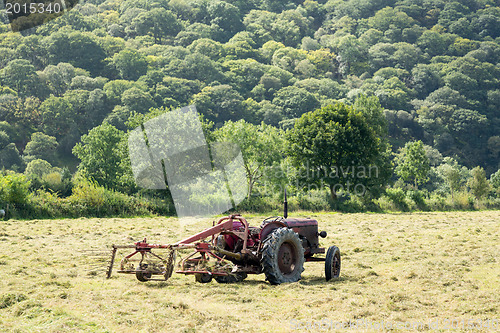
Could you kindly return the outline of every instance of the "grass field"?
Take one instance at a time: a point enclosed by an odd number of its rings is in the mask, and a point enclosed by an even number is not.
[[[340,214],[294,213],[293,216],[310,216],[319,219],[321,230],[326,230],[329,236],[321,242],[325,246],[338,245],[342,254],[342,269],[340,279],[324,282],[324,267],[322,263],[306,263],[302,280],[296,283],[272,286],[265,282],[263,275],[251,276],[241,283],[228,285],[195,283],[194,277],[175,274],[166,282],[141,283],[132,276],[114,274],[112,279],[106,280],[103,272],[96,274],[85,250],[103,248],[115,243],[131,243],[147,236],[150,242],[167,243],[211,226],[211,219],[184,225],[172,218],[96,219],[9,221],[0,222],[0,331],[11,332],[203,332],[263,332],[288,331],[322,321],[325,330],[336,322],[346,321],[357,322],[360,326],[351,332],[372,331],[384,322],[385,327],[431,321],[444,331],[457,325],[448,320],[458,320],[459,331],[489,331],[494,322],[489,320],[497,320],[496,331],[500,331],[500,212],[496,211],[471,212],[390,214]],[[250,216],[251,225],[258,226],[264,216]],[[419,330],[428,331],[430,326],[424,325]]]

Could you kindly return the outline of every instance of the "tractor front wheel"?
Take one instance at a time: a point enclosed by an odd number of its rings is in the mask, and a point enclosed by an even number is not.
[[[267,237],[262,248],[261,264],[267,280],[272,284],[277,284],[300,281],[304,267],[304,251],[299,235],[291,229],[285,227],[276,229]]]
[[[331,246],[328,250],[326,255],[325,264],[325,273],[326,281],[328,281],[332,278],[338,278],[340,274],[341,264],[341,260],[339,248],[335,246]]]

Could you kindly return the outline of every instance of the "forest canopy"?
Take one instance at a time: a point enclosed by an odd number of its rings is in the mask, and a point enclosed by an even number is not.
[[[403,163],[404,149],[417,146],[425,149],[430,169],[421,182],[412,178],[407,185],[454,195],[458,188],[467,188],[467,177],[490,177],[494,185],[500,164],[500,8],[495,0],[432,1],[428,0],[332,0],[326,1],[242,0],[85,0],[63,15],[23,34],[12,32],[8,24],[0,25],[0,162],[3,169],[24,173],[41,160],[48,162],[52,173],[60,173],[60,184],[73,174],[97,181],[98,185],[130,194],[135,193],[129,167],[116,161],[114,175],[103,174],[107,169],[91,163],[104,157],[94,149],[97,133],[115,143],[116,158],[126,161],[126,132],[149,116],[194,103],[211,132],[224,133],[224,124],[242,121],[261,128],[257,133],[266,133],[268,125],[283,132],[292,130],[304,114],[340,103],[354,109],[367,99],[378,105],[380,123],[371,127],[383,146],[386,185],[396,182],[396,187],[406,182],[404,172],[392,174],[390,164]],[[48,190],[51,182],[38,177],[30,187]],[[462,175],[457,186],[446,183],[451,169]],[[279,163],[291,164],[285,147],[278,148]],[[476,166],[483,170],[484,176],[479,172],[469,173]]]

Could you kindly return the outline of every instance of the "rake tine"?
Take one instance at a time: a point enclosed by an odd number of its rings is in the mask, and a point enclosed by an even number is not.
[[[113,267],[116,253],[117,252],[117,248],[113,246],[112,253],[109,264],[107,268],[106,277],[108,280],[111,276]]]

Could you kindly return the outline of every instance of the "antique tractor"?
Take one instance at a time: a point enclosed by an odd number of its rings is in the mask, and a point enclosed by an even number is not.
[[[277,284],[300,281],[305,261],[325,261],[325,281],[340,276],[341,260],[339,249],[335,246],[328,247],[325,257],[316,257],[316,255],[325,253],[325,248],[320,247],[319,238],[328,236],[325,231],[318,232],[318,223],[315,219],[287,218],[286,200],[284,217],[270,217],[265,219],[259,227],[251,227],[241,215],[230,215],[219,219],[212,227],[173,244],[148,244],[145,239],[132,245],[113,245],[111,261],[107,271],[107,278],[111,276],[115,256],[118,249],[131,248],[135,250],[122,259],[118,273],[135,274],[137,279],[142,282],[167,280],[173,273],[178,255],[177,273],[194,275],[197,282],[204,283],[210,282],[213,278],[220,283],[229,283],[242,281],[250,274],[264,273],[268,282]],[[193,250],[181,258],[178,252],[189,249]],[[160,255],[160,251],[165,251],[165,254]],[[155,276],[162,276],[162,278],[152,278]]]

